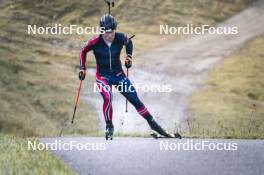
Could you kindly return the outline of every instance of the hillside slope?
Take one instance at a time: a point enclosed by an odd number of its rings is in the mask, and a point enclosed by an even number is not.
[[[264,37],[262,36],[249,43],[239,52],[225,59],[222,63],[209,73],[205,86],[202,90],[195,93],[192,98],[192,118],[193,122],[196,127],[194,127],[193,134],[199,135],[224,137],[251,138],[264,138],[264,85],[263,81],[264,73],[264,63],[263,59],[264,55]],[[198,124],[200,128],[197,127]]]
[[[64,35],[27,35],[27,24],[35,24],[39,26],[48,26],[56,23],[60,23],[64,25],[75,24],[83,26],[88,25],[97,25],[99,17],[107,11],[103,1],[93,0],[89,1],[83,0],[79,1],[61,0],[56,1],[38,0],[33,2],[29,0],[20,0],[12,1],[2,0],[0,3],[0,16],[1,20],[0,27],[0,101],[1,108],[0,115],[0,131],[22,135],[57,135],[62,124],[71,117],[78,81],[76,74],[78,69],[78,53],[81,46],[90,36]],[[117,16],[119,23],[119,29],[128,33],[138,35],[135,39],[136,47],[136,53],[161,45],[167,42],[169,38],[156,35],[157,24],[164,23],[176,25],[184,25],[187,23],[192,23],[198,25],[203,23],[210,24],[214,24],[231,16],[247,6],[252,1],[248,0],[215,0],[187,1],[183,0],[175,1],[171,0],[145,1],[130,1],[120,0],[112,13]],[[78,116],[76,125],[67,129],[68,134],[79,134],[96,133],[98,129],[97,118],[92,107],[82,101],[77,114]],[[91,61],[89,65],[95,65]],[[155,42],[158,38],[160,42]]]

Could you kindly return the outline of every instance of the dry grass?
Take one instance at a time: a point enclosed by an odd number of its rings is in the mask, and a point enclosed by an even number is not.
[[[52,1],[44,0],[38,0],[33,2],[29,0],[23,0],[9,1],[5,0],[0,2],[0,16],[1,20],[0,27],[0,101],[1,108],[0,115],[0,131],[3,132],[26,136],[50,136],[57,135],[63,123],[71,117],[78,83],[77,75],[79,59],[78,57],[81,46],[91,36],[63,35],[27,35],[27,24],[35,24],[39,26],[48,26],[57,23],[64,25],[74,24],[84,26],[88,25],[97,26],[99,17],[106,12],[107,9],[103,1],[93,0],[89,1],[83,0],[79,1],[63,0]],[[223,20],[231,16],[247,6],[251,0],[193,0],[189,1],[181,0],[176,1],[172,0],[145,1],[143,2],[138,0],[132,1],[119,0],[116,7],[113,12],[119,21],[119,31],[125,31],[129,35],[136,34],[135,43],[135,53],[136,55],[147,50],[164,44],[177,38],[156,35],[158,31],[157,28],[159,24],[182,25],[189,23],[197,25],[204,23],[209,24],[213,24]],[[66,134],[89,134],[97,132],[97,118],[91,106],[82,100],[77,113],[78,121],[73,127],[69,127]],[[92,68],[95,64],[89,53],[89,60],[88,65]]]
[[[264,37],[262,36],[253,41],[243,48],[240,52],[225,59],[222,64],[218,66],[215,70],[211,71],[206,82],[206,86],[199,92],[193,95],[192,101],[193,117],[191,120],[193,126],[192,132],[197,135],[204,135],[216,137],[249,138],[264,138],[264,85],[263,81],[264,73]]]

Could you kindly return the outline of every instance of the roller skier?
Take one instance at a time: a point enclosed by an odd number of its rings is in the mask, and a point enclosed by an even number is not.
[[[122,89],[121,94],[134,106],[138,113],[140,115],[146,120],[152,130],[165,137],[174,137],[170,134],[159,125],[139,98],[135,89],[128,78],[126,76],[123,70],[120,58],[120,54],[123,47],[125,47],[126,54],[125,63],[125,67],[129,69],[132,65],[132,59],[133,45],[132,40],[128,39],[126,35],[122,33],[116,32],[117,23],[114,17],[110,14],[106,14],[101,17],[100,22],[100,27],[105,30],[104,34],[100,34],[89,41],[86,46],[83,47],[80,54],[80,64],[79,79],[84,81],[86,73],[86,56],[88,51],[93,51],[96,61],[96,80],[97,86],[103,98],[103,114],[105,119],[106,127],[106,139],[113,139],[114,127],[112,120],[113,113],[112,102],[112,87],[115,86]]]

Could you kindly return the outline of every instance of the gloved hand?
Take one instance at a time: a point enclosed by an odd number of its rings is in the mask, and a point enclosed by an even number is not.
[[[125,62],[125,67],[127,68],[131,68],[132,66],[132,58],[129,56],[127,56]]]
[[[86,71],[85,69],[80,69],[79,74],[79,78],[80,80],[84,80],[85,79]]]

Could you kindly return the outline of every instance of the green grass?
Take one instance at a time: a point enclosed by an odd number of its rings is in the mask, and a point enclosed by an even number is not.
[[[212,137],[243,138],[264,138],[264,78],[264,37],[262,36],[249,43],[248,45],[241,49],[241,51],[227,58],[214,70],[209,73],[205,87],[200,91],[194,94],[192,98],[192,119],[190,119],[191,130],[193,135]]]
[[[42,151],[28,150],[28,145],[27,141],[29,140],[34,141],[34,139],[22,138],[6,135],[0,134],[0,151],[1,149],[0,158],[0,174],[5,175],[63,175],[73,175],[77,173],[75,173],[67,167],[56,157],[48,151]]]
[[[27,24],[35,24],[39,26],[49,26],[58,23],[65,25],[74,24],[82,26],[90,25],[97,26],[100,16],[106,12],[107,8],[103,1],[91,0],[93,1],[81,0],[59,0],[53,1],[41,0],[37,0],[33,2],[28,0],[21,0],[11,1],[3,0],[0,4],[0,16],[1,20],[0,27],[0,101],[1,108],[0,115],[0,132],[9,133],[24,136],[55,136],[59,134],[60,129],[65,122],[69,120],[72,115],[75,97],[79,81],[77,77],[79,58],[79,53],[81,46],[92,36],[62,35],[57,36],[33,35],[27,35]],[[135,55],[155,47],[158,47],[176,39],[176,37],[157,35],[159,24],[180,25],[191,23],[195,25],[199,25],[204,23],[212,25],[229,17],[248,6],[252,0],[199,0],[201,1],[193,0],[188,1],[182,0],[175,1],[173,0],[144,1],[136,0],[131,1],[119,0],[112,12],[117,18],[119,22],[119,30],[125,32],[129,35],[136,34],[136,36],[133,40],[135,44]],[[93,108],[82,99],[77,112],[76,124],[72,127],[68,127],[64,134],[96,134],[98,129],[97,118]],[[88,56],[88,63],[89,67],[94,67],[95,63],[93,57],[90,53]],[[139,61],[135,57],[135,61]]]

